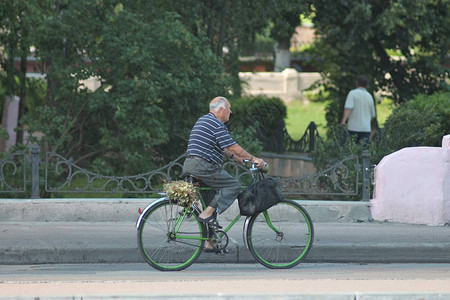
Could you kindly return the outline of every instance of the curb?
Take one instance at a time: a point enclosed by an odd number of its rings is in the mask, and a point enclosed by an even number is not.
[[[85,198],[81,199],[71,198],[66,199],[60,198],[58,199],[5,199],[0,201],[0,219],[3,222],[125,222],[136,221],[139,215],[138,210],[142,210],[156,199],[125,198],[111,199]],[[294,200],[306,208],[314,222],[366,222],[371,220],[370,207],[370,202],[302,200]],[[219,218],[231,221],[239,213],[237,201]]]

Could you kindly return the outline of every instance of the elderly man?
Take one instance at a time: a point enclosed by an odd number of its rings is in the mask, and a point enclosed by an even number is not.
[[[183,174],[189,173],[193,175],[209,186],[218,191],[208,206],[198,217],[199,221],[213,227],[221,228],[216,219],[216,212],[223,213],[235,200],[241,190],[241,184],[233,177],[221,168],[225,156],[241,163],[243,159],[248,159],[254,162],[260,167],[264,167],[265,163],[263,159],[257,158],[250,154],[232,139],[224,123],[228,121],[231,113],[231,106],[228,100],[223,97],[216,97],[210,103],[210,109],[209,113],[199,118],[195,124],[190,134],[187,150],[186,152],[187,156],[183,166]]]

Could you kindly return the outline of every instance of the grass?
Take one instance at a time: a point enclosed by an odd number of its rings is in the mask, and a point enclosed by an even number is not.
[[[390,115],[391,114],[394,107],[393,104],[392,100],[388,99],[384,99],[379,103],[377,103],[376,107],[377,117],[379,124],[379,128],[383,127],[387,119]]]
[[[303,135],[307,129],[311,121],[314,121],[318,128],[319,134],[323,135],[326,129],[326,125],[325,112],[326,102],[317,102],[291,101],[287,106],[287,110],[286,127],[290,136],[295,140],[299,140]]]
[[[328,102],[320,101],[321,102],[311,101],[307,102],[303,101],[291,101],[287,106],[287,117],[285,121],[288,132],[294,140],[299,140],[304,134],[311,121],[314,121],[318,129],[319,133],[324,138],[327,127],[327,124],[325,116],[325,109]],[[392,101],[388,99],[385,99],[376,105],[377,118],[380,127],[383,127],[386,120],[391,113],[393,108]]]

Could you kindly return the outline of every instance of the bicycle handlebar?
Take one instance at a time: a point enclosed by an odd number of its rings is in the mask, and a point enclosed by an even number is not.
[[[258,166],[258,164],[248,159],[244,159],[242,160],[245,166],[246,165],[249,163],[251,163],[251,167],[249,167],[249,170],[252,172],[258,172],[258,171],[263,173],[267,173],[269,169],[269,164],[268,166],[267,162],[263,168],[256,167]]]

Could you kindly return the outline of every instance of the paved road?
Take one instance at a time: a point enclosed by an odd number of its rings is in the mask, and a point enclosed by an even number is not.
[[[23,223],[9,222],[0,222],[0,264],[35,264],[58,263],[133,263],[144,262],[137,248],[136,229],[133,222],[99,222],[95,223],[79,222],[27,222]],[[369,222],[365,223],[315,223],[315,238],[313,247],[306,261],[312,263],[322,263],[326,262],[343,263],[450,263],[450,231],[448,227],[436,227],[413,225]],[[199,262],[240,263],[254,263],[254,259],[243,244],[242,233],[242,224],[237,224],[230,232],[229,253],[223,257],[203,254],[199,257]]]
[[[159,272],[144,264],[66,264],[44,265],[12,265],[0,267],[0,298],[21,296],[30,299],[36,298],[45,299],[49,297],[64,297],[78,299],[138,298],[153,296],[166,299],[174,298],[193,299],[201,298],[226,299],[240,299],[243,295],[251,299],[321,299],[325,298],[334,299],[450,299],[450,264],[302,264],[290,270],[269,270],[257,264],[202,264],[198,263],[181,272]],[[211,290],[206,290],[203,286],[210,286]]]

